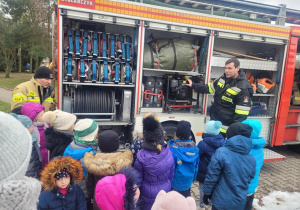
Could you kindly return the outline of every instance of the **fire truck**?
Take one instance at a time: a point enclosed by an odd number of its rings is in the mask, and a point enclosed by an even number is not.
[[[156,0],[132,1],[110,0],[58,0],[56,13],[57,19],[57,27],[58,109],[76,114],[78,118],[94,118],[101,130],[112,129],[120,134],[122,143],[126,148],[131,141],[133,129],[142,133],[142,116],[148,112],[154,112],[159,118],[166,133],[166,139],[172,138],[176,130],[177,123],[182,120],[188,120],[192,126],[192,138],[197,142],[201,141],[201,136],[209,119],[209,113],[213,98],[213,94],[200,94],[185,85],[187,79],[206,84],[222,76],[226,60],[235,56],[239,59],[241,69],[247,73],[247,77],[254,87],[253,105],[248,118],[260,120],[263,126],[261,134],[269,147],[300,143],[299,121],[300,94],[297,82],[298,74],[296,63],[298,41],[300,36],[300,26],[285,26],[285,22],[297,24],[300,19],[300,11],[287,9],[285,5],[273,6],[246,1],[228,0],[206,2],[199,0]],[[265,161],[285,159],[285,157],[265,148]]]

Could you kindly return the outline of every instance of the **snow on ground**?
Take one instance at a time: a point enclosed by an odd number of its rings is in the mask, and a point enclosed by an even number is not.
[[[253,207],[257,210],[300,210],[300,193],[298,192],[294,192],[290,193],[288,192],[274,191],[267,195],[263,197],[262,198],[260,202],[258,199],[254,199],[253,203]]]

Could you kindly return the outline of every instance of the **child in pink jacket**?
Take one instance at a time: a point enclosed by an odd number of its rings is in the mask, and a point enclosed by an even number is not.
[[[23,105],[21,111],[22,115],[24,115],[28,117],[32,120],[34,127],[34,133],[39,141],[40,147],[40,151],[42,162],[42,167],[46,166],[48,162],[48,151],[45,144],[46,141],[44,133],[45,129],[49,127],[48,126],[43,120],[43,115],[45,112],[45,108],[43,105],[34,103],[32,102],[27,102],[27,103]]]

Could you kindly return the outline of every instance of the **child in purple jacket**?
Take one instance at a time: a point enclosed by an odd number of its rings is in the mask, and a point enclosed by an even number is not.
[[[164,132],[159,120],[155,114],[151,113],[147,113],[144,117],[143,122],[143,143],[142,147],[143,149],[138,152],[136,160],[134,166],[142,180],[142,183],[140,189],[141,193],[140,197],[142,200],[142,210],[150,210],[153,204],[158,193],[162,190],[169,192],[171,189],[171,184],[173,179],[174,173],[174,160],[171,152],[168,145],[164,141]]]
[[[40,147],[40,151],[42,162],[42,167],[46,166],[48,162],[48,151],[46,148],[46,139],[44,133],[45,129],[49,127],[43,120],[43,115],[45,112],[45,108],[43,105],[34,103],[32,102],[26,102],[22,107],[21,111],[22,115],[24,115],[28,117],[32,120],[34,127],[34,133],[39,141]]]

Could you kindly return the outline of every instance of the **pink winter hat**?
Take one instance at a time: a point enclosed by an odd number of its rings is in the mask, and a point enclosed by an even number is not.
[[[34,121],[34,120],[41,111],[45,110],[45,107],[43,105],[34,103],[32,102],[29,102],[25,103],[22,107],[21,111],[22,115],[24,115],[28,117],[33,121]]]

